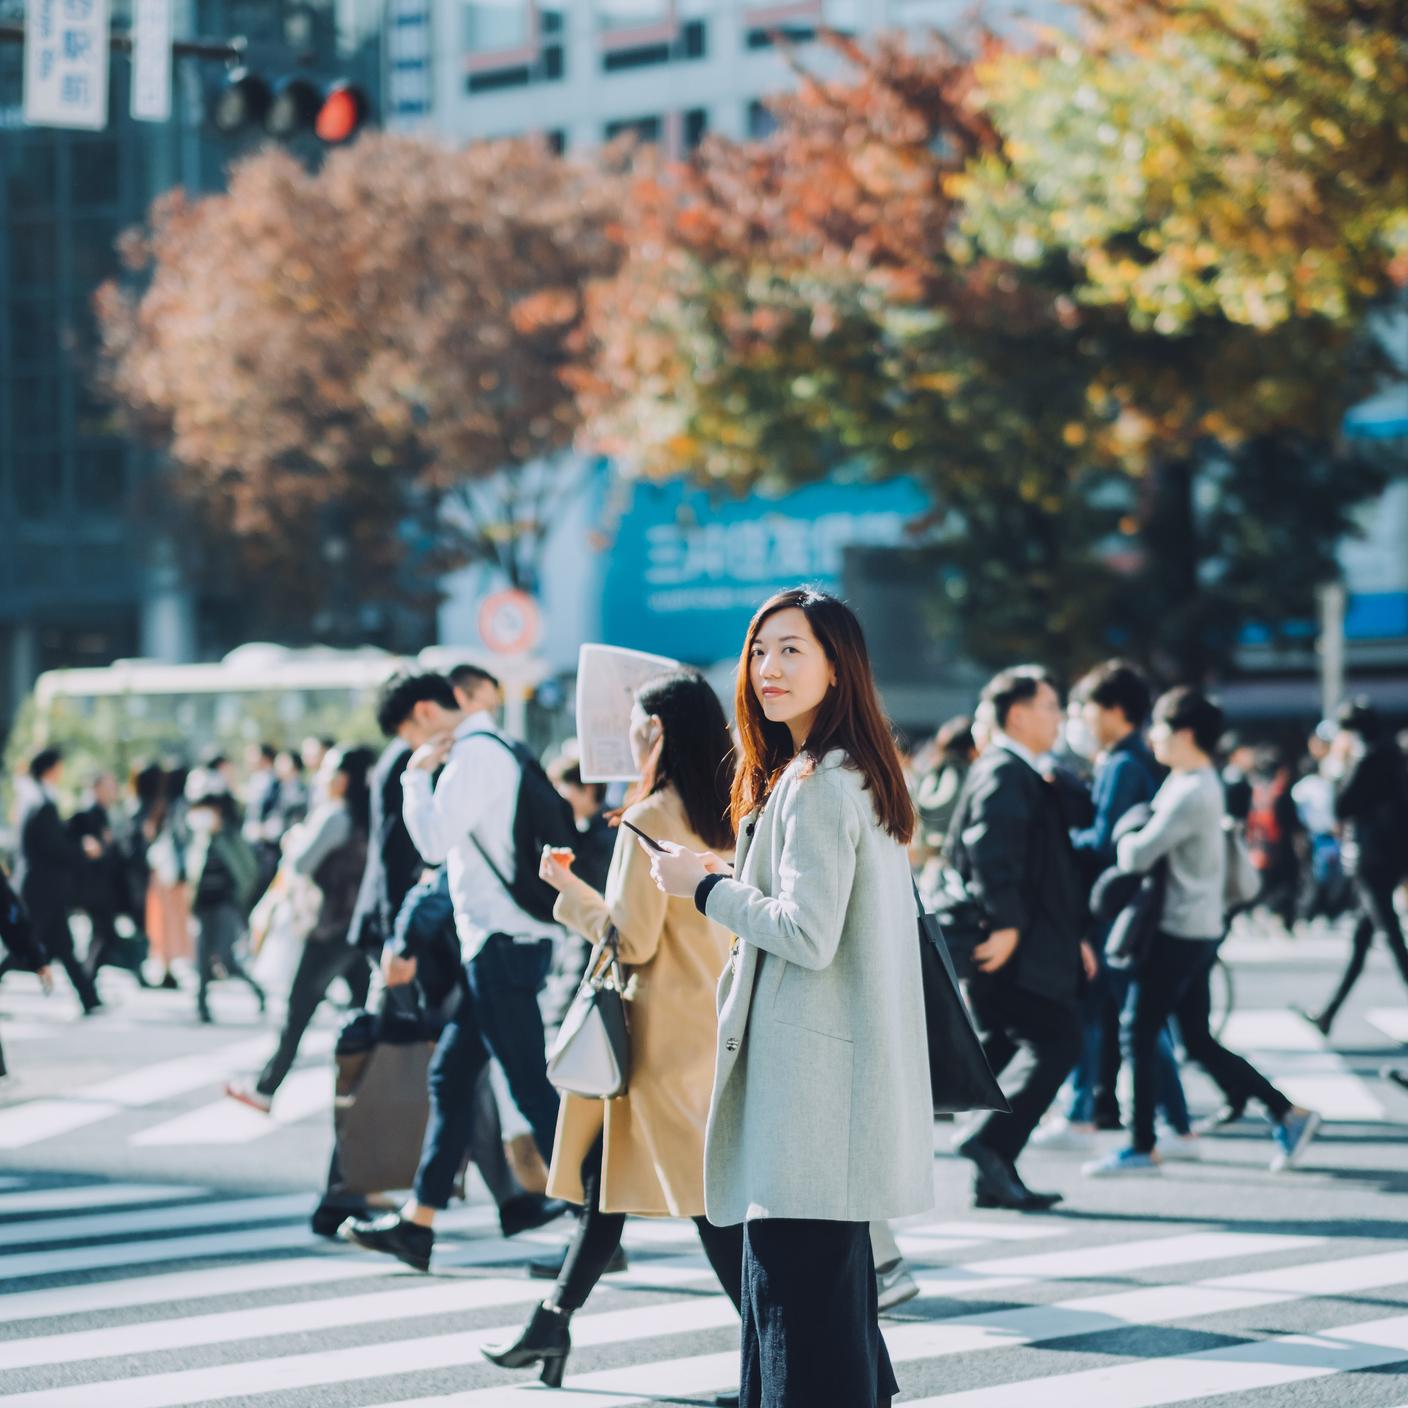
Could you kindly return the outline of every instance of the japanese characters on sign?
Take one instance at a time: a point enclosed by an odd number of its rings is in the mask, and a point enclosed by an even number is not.
[[[26,125],[101,130],[107,126],[109,57],[109,0],[26,0],[24,100],[24,112]]]
[[[170,118],[172,103],[172,0],[133,0],[132,26],[133,56],[131,95],[131,116],[137,120],[164,122]]]

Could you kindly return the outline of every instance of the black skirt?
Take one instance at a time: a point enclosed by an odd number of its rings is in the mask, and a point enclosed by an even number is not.
[[[745,1224],[743,1256],[741,1406],[750,1408],[884,1408],[899,1391],[878,1323],[877,1290],[868,1223],[758,1218]]]

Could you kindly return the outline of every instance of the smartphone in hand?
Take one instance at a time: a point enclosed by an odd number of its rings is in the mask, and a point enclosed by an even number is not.
[[[658,841],[624,818],[622,818],[622,824],[643,840],[652,850],[662,853],[666,853],[666,848]]]

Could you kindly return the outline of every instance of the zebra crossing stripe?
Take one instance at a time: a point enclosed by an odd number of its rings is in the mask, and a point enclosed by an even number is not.
[[[111,1269],[209,1257],[268,1253],[293,1248],[307,1250],[314,1238],[305,1225],[192,1236],[177,1236],[148,1241],[53,1249],[21,1254],[7,1254],[0,1264],[0,1274],[8,1281],[32,1277]]]
[[[114,1102],[50,1099],[36,1099],[0,1110],[0,1149],[24,1148],[62,1135],[109,1118],[120,1111],[121,1106]]]
[[[75,1390],[91,1396],[99,1382],[119,1382],[121,1408],[168,1408],[254,1394],[396,1377],[426,1371],[480,1363],[479,1350],[518,1333],[518,1324],[468,1332],[423,1337],[141,1377],[129,1377],[0,1396],[0,1404],[13,1408],[75,1408]],[[573,1323],[574,1337],[582,1345],[610,1344],[651,1336],[684,1334],[736,1325],[736,1314],[725,1297],[690,1297],[680,1302],[583,1317]]]
[[[1384,1034],[1394,1040],[1408,1044],[1408,1009],[1398,1009],[1373,1009],[1367,1015],[1368,1021]]]
[[[162,1207],[130,1211],[24,1221],[0,1225],[0,1248],[52,1241],[77,1242],[103,1237],[131,1236],[136,1234],[260,1221],[272,1221],[307,1216],[310,1200],[306,1194],[259,1197],[176,1208]]]
[[[1385,1108],[1368,1086],[1332,1048],[1324,1037],[1292,1012],[1281,1010],[1234,1011],[1220,1040],[1235,1050],[1249,1050],[1266,1060],[1261,1061],[1274,1075],[1274,1083],[1295,1103],[1319,1111],[1327,1121],[1382,1122],[1386,1117]]]
[[[1159,1358],[1061,1376],[1056,1381],[1064,1398],[1085,1408],[1160,1408],[1205,1397],[1226,1397],[1399,1363],[1408,1357],[1408,1315],[1333,1327],[1312,1333],[1283,1336],[1182,1356]],[[916,1400],[909,1408],[1010,1408],[1014,1391],[1027,1385],[1010,1383]]]
[[[534,1302],[542,1299],[543,1287],[523,1277],[514,1280],[492,1279],[427,1283],[419,1279],[412,1288],[301,1303],[284,1304],[85,1331],[72,1331],[0,1343],[0,1370],[100,1359],[108,1356],[145,1354],[367,1324],[378,1324]],[[702,1267],[691,1274],[696,1283],[713,1279]]]
[[[116,1183],[58,1187],[38,1190],[28,1189],[12,1192],[0,1191],[0,1219],[22,1214],[55,1213],[78,1209],[112,1208],[127,1204],[146,1204],[162,1201],[175,1201],[209,1195],[209,1189],[195,1186]]]
[[[1331,1285],[1340,1295],[1402,1283],[1408,1276],[1408,1251],[1235,1276],[1184,1286],[1161,1286],[1133,1292],[1125,1291],[1055,1305],[983,1312],[929,1324],[886,1326],[884,1333],[890,1357],[897,1366],[954,1354],[1017,1347],[1042,1341],[1200,1316],[1328,1294]],[[509,1390],[531,1393],[533,1408],[567,1408],[587,1402],[594,1408],[635,1408],[642,1400],[690,1396],[719,1389],[737,1381],[738,1355],[714,1354],[575,1375],[561,1391],[522,1383]],[[1145,1408],[1184,1401],[1184,1396],[1152,1399],[1114,1393],[1094,1399],[1085,1391],[1084,1380],[1099,1381],[1103,1373],[1129,1373],[1127,1382],[1138,1383],[1146,1364],[1043,1380],[1047,1401],[1081,1404],[1081,1408]],[[912,1408],[1012,1408],[1014,1391],[1031,1386],[1022,1380],[964,1394],[927,1398]],[[504,1386],[455,1394],[380,1404],[376,1408],[503,1408]],[[1231,1392],[1238,1384],[1219,1389],[1214,1373],[1191,1397]],[[1376,1364],[1395,1362],[1402,1354],[1380,1347]],[[1292,1338],[1287,1341],[1317,1343],[1340,1331]],[[1404,1347],[1408,1349],[1408,1317],[1402,1317]],[[1159,1365],[1179,1365],[1181,1358],[1152,1361]],[[1270,1387],[1280,1380],[1272,1379],[1250,1387]],[[1148,1377],[1155,1386],[1163,1376],[1157,1371]],[[1051,1394],[1052,1383],[1060,1384],[1059,1397]],[[1339,1367],[1325,1367],[1324,1373],[1342,1372]],[[1368,1362],[1344,1367],[1373,1367]]]
[[[272,1112],[267,1114],[224,1097],[136,1133],[127,1141],[134,1147],[167,1147],[177,1145],[201,1146],[248,1143],[276,1132],[279,1128],[331,1109],[333,1100],[333,1080],[330,1070],[321,1068],[301,1071],[286,1080],[275,1098]]]

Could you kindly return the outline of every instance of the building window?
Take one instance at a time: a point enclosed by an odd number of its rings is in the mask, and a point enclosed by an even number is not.
[[[544,134],[544,139],[552,152],[557,155],[563,155],[567,148],[567,135],[565,129],[552,129]]]
[[[686,111],[683,121],[682,139],[684,151],[689,152],[697,148],[708,130],[708,114],[706,109],[699,108]]]
[[[10,310],[11,349],[15,364],[34,366],[53,362],[58,356],[61,344],[59,320],[56,306],[51,299],[14,301]],[[11,239],[15,232],[12,226]]]
[[[565,28],[561,9],[547,9],[532,3],[513,6],[529,22],[526,41],[515,46],[480,49],[467,42],[466,66],[468,70],[467,91],[472,94],[562,79],[565,73]],[[466,41],[470,40],[475,32],[467,26]],[[509,31],[504,27],[500,37],[508,37]],[[491,31],[486,29],[482,33],[486,40]]]
[[[59,381],[55,373],[36,375],[16,375],[11,382],[11,421],[16,441],[23,443],[49,439],[57,435],[61,423],[59,407]]]
[[[63,485],[62,458],[58,451],[44,454],[16,455],[14,465],[14,494],[17,517],[23,522],[36,523],[48,522],[63,517],[67,508]]]
[[[467,0],[464,9],[464,49],[471,58],[509,65],[527,62],[536,56],[539,33],[538,6],[530,0]]]
[[[80,515],[105,517],[125,508],[127,496],[127,456],[120,444],[81,450],[78,455],[75,508]]]

